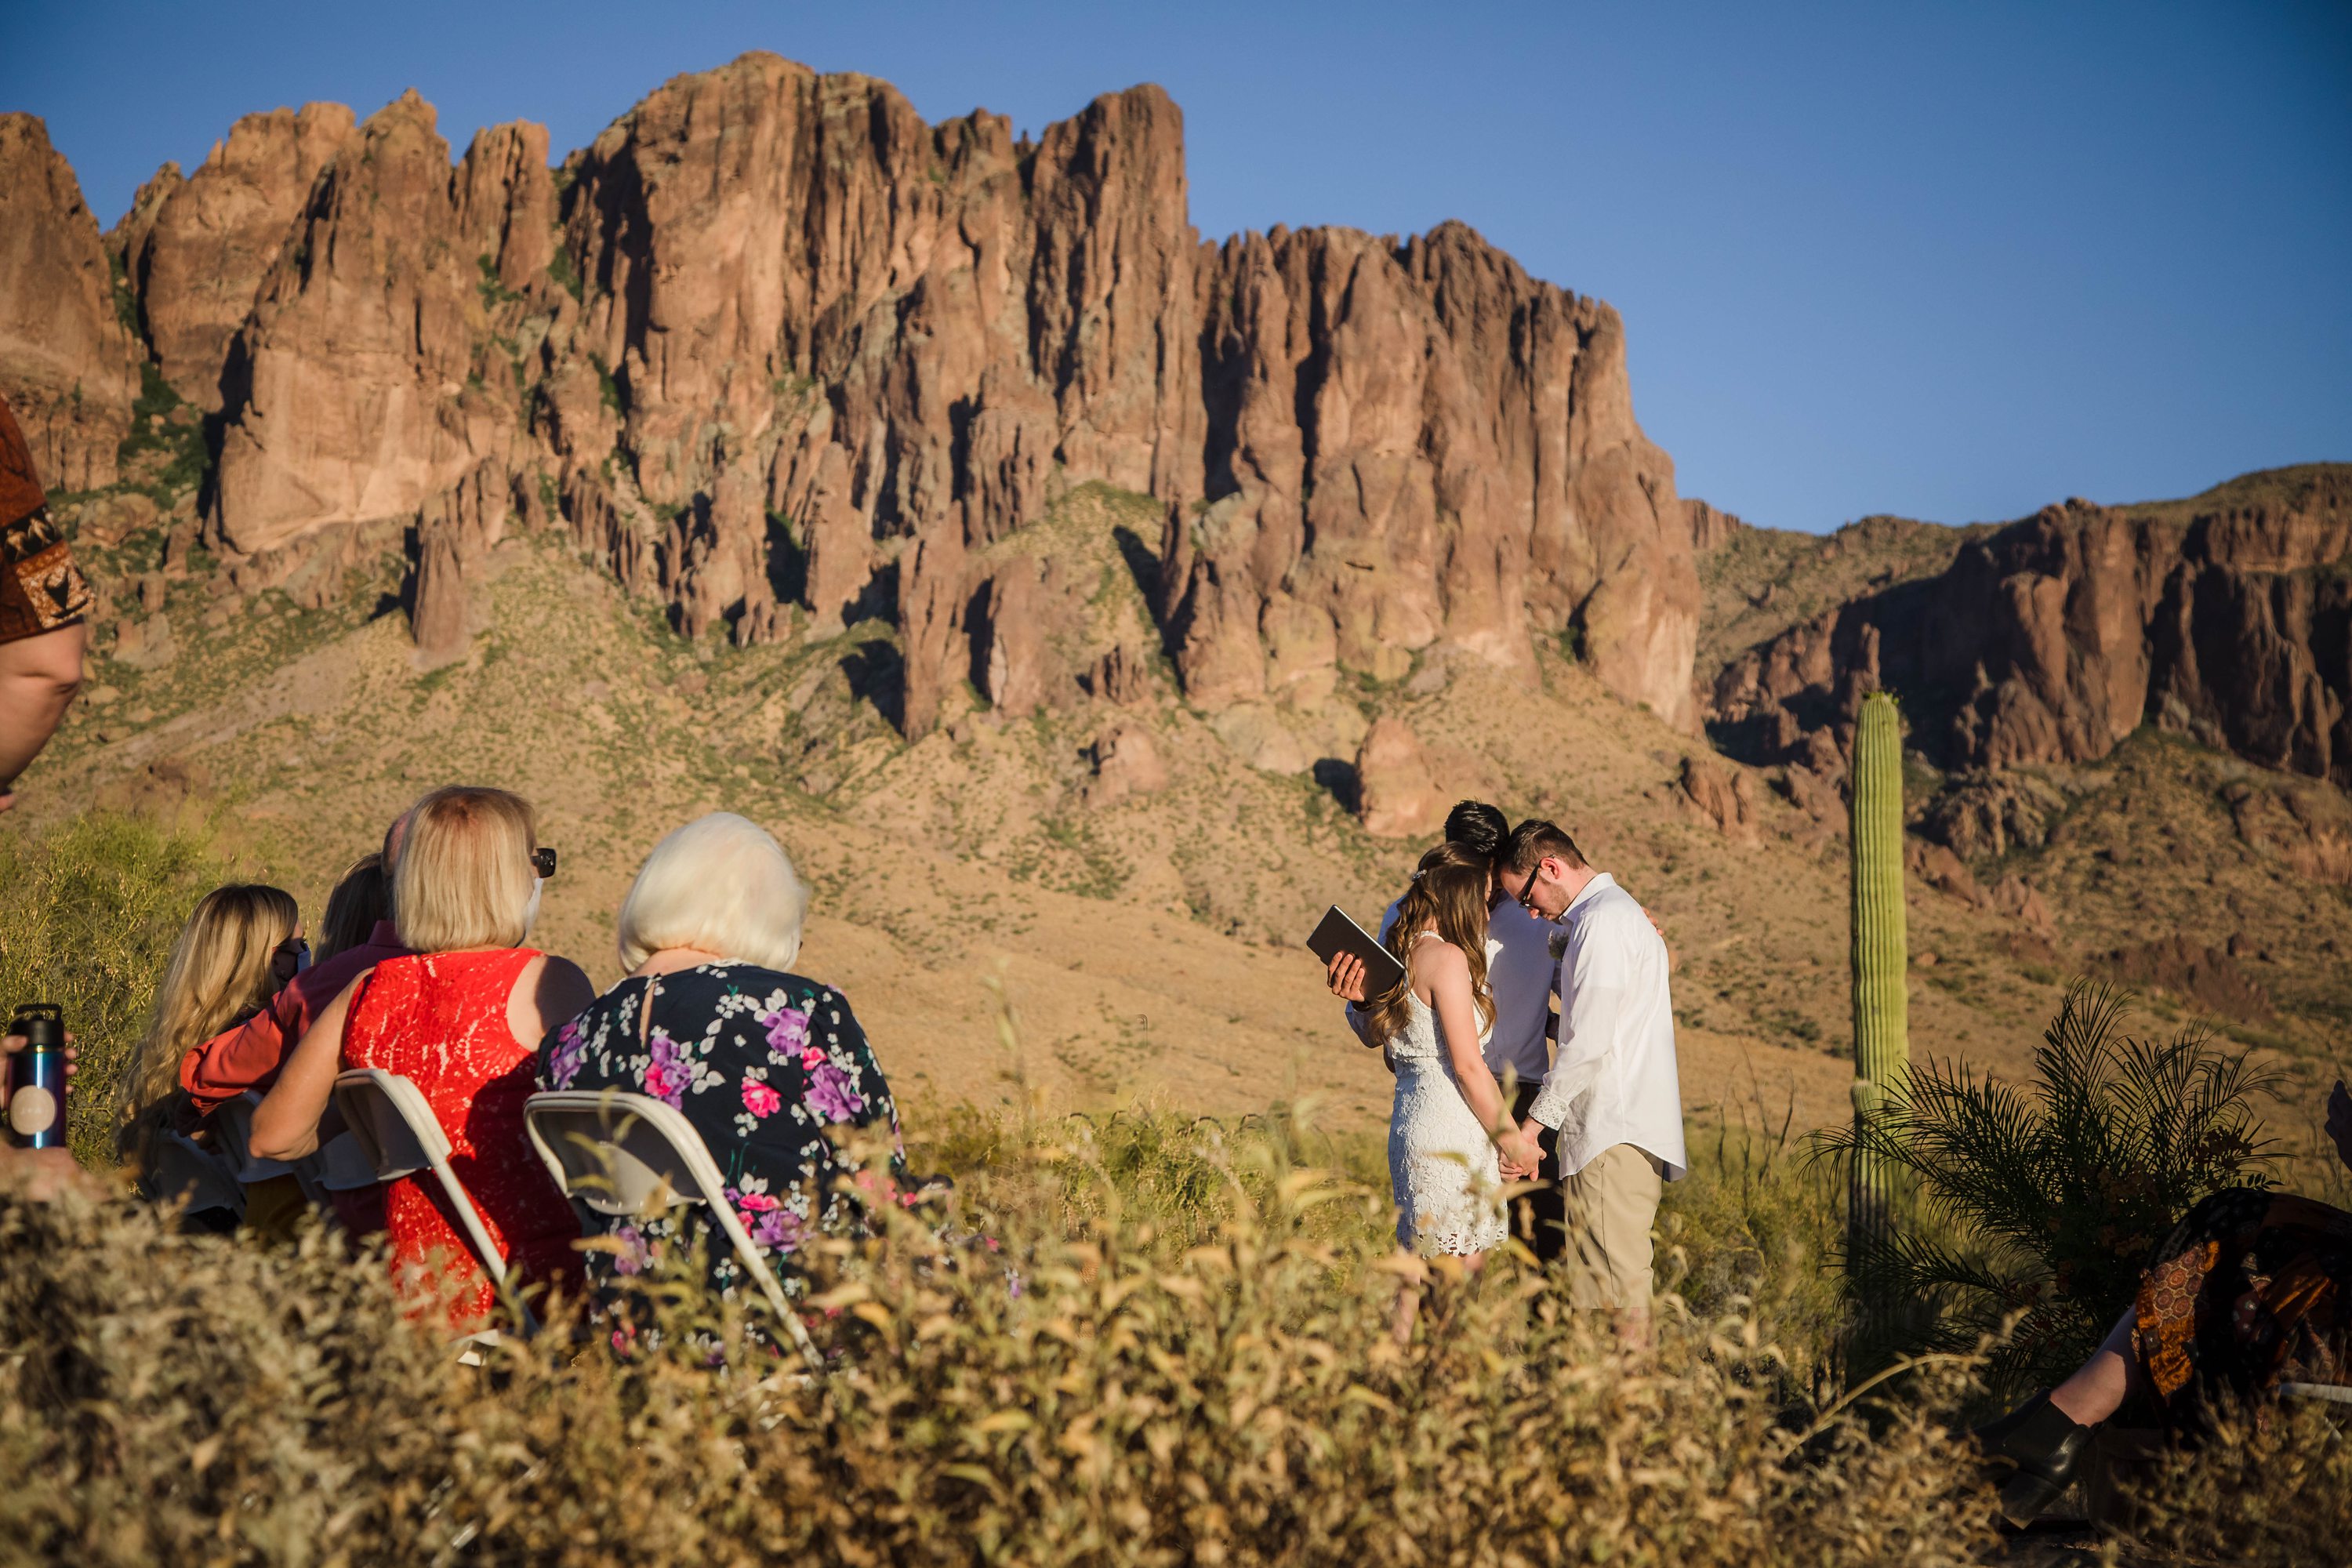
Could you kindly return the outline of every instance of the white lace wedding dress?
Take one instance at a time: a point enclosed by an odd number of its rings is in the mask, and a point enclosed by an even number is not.
[[[1388,1042],[1388,1055],[1397,1075],[1389,1142],[1389,1162],[1399,1217],[1399,1243],[1424,1255],[1480,1253],[1500,1245],[1507,1235],[1497,1154],[1491,1138],[1471,1108],[1454,1072],[1433,1009],[1409,992],[1406,1026]]]

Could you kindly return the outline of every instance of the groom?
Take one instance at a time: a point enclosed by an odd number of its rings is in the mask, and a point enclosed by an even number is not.
[[[1531,819],[1514,829],[1496,866],[1501,888],[1521,909],[1559,926],[1559,1037],[1556,1060],[1526,1113],[1525,1131],[1557,1162],[1567,1214],[1571,1300],[1576,1306],[1613,1310],[1624,1340],[1645,1342],[1653,1280],[1651,1232],[1664,1184],[1686,1174],[1666,946],[1645,910],[1607,874],[1590,866],[1567,834],[1550,822]]]
[[[1496,1013],[1485,1058],[1507,1094],[1515,1091],[1511,1112],[1515,1121],[1525,1121],[1549,1067],[1550,996],[1555,962],[1550,950],[1552,927],[1505,897],[1497,884],[1489,891],[1488,982]],[[1541,1184],[1514,1202],[1513,1233],[1545,1263],[1560,1257],[1565,1249],[1561,1192],[1549,1165],[1541,1173]],[[1444,837],[1495,861],[1504,853],[1510,834],[1507,816],[1492,804],[1466,800],[1457,804],[1444,821]],[[1348,1022],[1362,1040],[1363,964],[1342,952],[1328,965],[1328,981],[1332,993],[1349,1001]],[[1384,942],[1398,912],[1393,902],[1384,913],[1377,934]]]

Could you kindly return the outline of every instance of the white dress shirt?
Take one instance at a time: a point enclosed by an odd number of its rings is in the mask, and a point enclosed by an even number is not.
[[[1496,1010],[1493,1030],[1483,1055],[1500,1082],[1515,1073],[1520,1085],[1542,1082],[1550,1062],[1547,1037],[1556,962],[1549,945],[1557,928],[1507,900],[1491,911],[1486,947],[1489,986]],[[1385,910],[1377,933],[1384,944],[1397,917],[1398,905],[1393,902]],[[1362,1014],[1350,1004],[1347,1011],[1350,1026],[1363,1038]]]
[[[1533,1120],[1559,1131],[1558,1152],[1561,1172],[1573,1175],[1607,1149],[1622,1142],[1641,1149],[1663,1163],[1666,1181],[1679,1180],[1687,1170],[1665,944],[1640,906],[1609,874],[1595,874],[1560,918],[1565,945],[1560,965],[1561,1025],[1558,1058],[1529,1112]]]

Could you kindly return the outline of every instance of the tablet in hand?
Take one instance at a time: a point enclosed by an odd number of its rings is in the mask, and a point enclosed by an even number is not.
[[[1305,945],[1328,966],[1334,957],[1344,952],[1359,959],[1365,967],[1364,994],[1368,1000],[1382,995],[1405,981],[1405,968],[1400,961],[1335,904],[1330,907]]]

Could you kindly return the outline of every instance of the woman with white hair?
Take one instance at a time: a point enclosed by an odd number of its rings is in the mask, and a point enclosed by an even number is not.
[[[543,1042],[537,1078],[541,1089],[614,1089],[649,1095],[680,1110],[702,1136],[727,1182],[726,1197],[789,1292],[803,1288],[793,1257],[814,1234],[856,1229],[860,1207],[841,1187],[855,1168],[844,1145],[862,1130],[886,1131],[897,1149],[897,1111],[878,1065],[845,1000],[829,986],[793,974],[810,896],[784,850],[768,832],[740,816],[716,812],[669,833],[645,859],[617,916],[618,949],[628,976]],[[681,1234],[669,1220],[601,1221],[611,1244],[586,1249],[589,1279],[599,1289],[643,1269]],[[722,1298],[746,1284],[731,1249],[709,1247],[708,1280]]]

